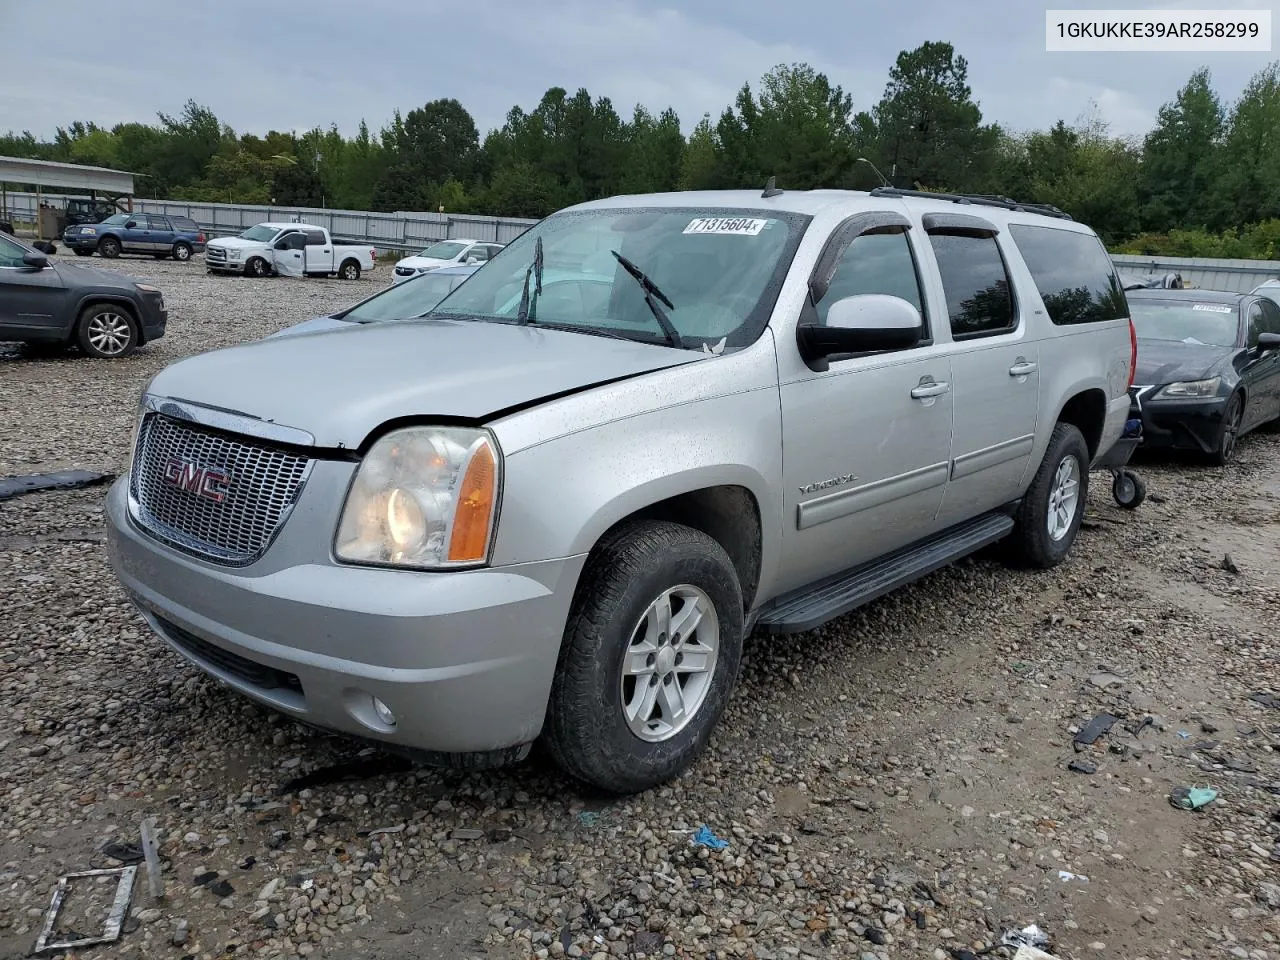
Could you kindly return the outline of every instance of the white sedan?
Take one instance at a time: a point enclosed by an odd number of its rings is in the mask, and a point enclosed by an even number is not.
[[[485,242],[461,238],[440,241],[428,247],[416,255],[400,260],[394,268],[393,281],[398,283],[417,275],[444,267],[476,263],[483,264],[503,248],[504,244]]]

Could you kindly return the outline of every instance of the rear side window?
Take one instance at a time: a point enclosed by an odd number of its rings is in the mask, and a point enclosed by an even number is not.
[[[958,233],[934,232],[929,235],[943,284],[953,338],[959,340],[1010,332],[1017,326],[1010,280],[1005,263],[994,236],[986,233]]]
[[[923,313],[918,274],[907,236],[904,231],[861,234],[850,243],[838,264],[825,294],[816,306],[819,324],[825,324],[831,304],[843,298],[869,294],[891,295],[906,300]]]
[[[170,219],[175,229],[184,232],[198,232],[198,226],[193,220],[183,217],[171,217]]]
[[[322,231],[309,230],[305,232],[307,246],[324,246],[326,242],[325,235]]]
[[[147,219],[152,230],[166,231],[170,229],[169,222],[164,216],[153,215],[149,215]]]
[[[1113,263],[1096,236],[1057,228],[1011,223],[1009,231],[1035,282],[1051,321],[1058,326],[1109,321],[1128,317],[1129,310],[1122,286]]]

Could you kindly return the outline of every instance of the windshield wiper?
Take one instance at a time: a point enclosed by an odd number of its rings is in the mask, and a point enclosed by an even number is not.
[[[668,309],[675,309],[674,304],[669,299],[637,265],[616,251],[610,251],[625,271],[635,278],[640,284],[645,294],[645,301],[661,328],[671,346],[683,349],[684,345],[682,338],[666,313],[658,303],[660,299]]]
[[[541,295],[542,289],[543,261],[543,247],[542,236],[536,238],[534,258],[533,262],[527,270],[524,281],[521,299],[516,319],[519,324],[524,325],[531,320],[536,320],[536,307],[537,297]],[[530,301],[529,281],[531,274],[536,275],[536,285],[532,305]]]

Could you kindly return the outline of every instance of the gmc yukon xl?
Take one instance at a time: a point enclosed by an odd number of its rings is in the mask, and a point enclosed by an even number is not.
[[[706,746],[736,684],[745,635],[804,632],[998,540],[1018,562],[1045,569],[1066,559],[1084,515],[1090,466],[1118,440],[1128,413],[1136,347],[1124,292],[1098,236],[1055,209],[1007,201],[896,190],[783,192],[697,192],[614,198],[571,207],[536,224],[420,319],[255,342],[183,359],[154,377],[141,400],[132,464],[107,498],[112,565],[149,625],[180,655],[239,692],[311,725],[372,739],[435,761],[477,764],[521,760],[540,738],[560,765],[580,781],[621,794],[645,790],[680,774]]]

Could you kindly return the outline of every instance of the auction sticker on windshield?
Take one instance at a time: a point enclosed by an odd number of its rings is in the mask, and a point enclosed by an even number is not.
[[[1235,310],[1231,306],[1212,304],[1195,304],[1192,309],[1196,311],[1220,313],[1231,313]]]
[[[683,234],[708,234],[757,236],[770,221],[766,219],[746,218],[699,218],[691,221],[684,230]]]

